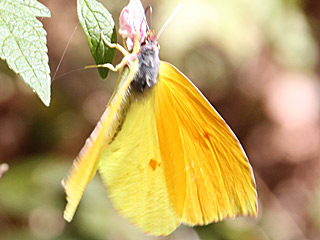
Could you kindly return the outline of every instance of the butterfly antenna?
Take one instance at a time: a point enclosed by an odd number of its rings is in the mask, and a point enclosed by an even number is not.
[[[182,7],[182,3],[180,2],[176,7],[172,13],[162,27],[157,35],[157,39],[159,39],[160,36],[164,30],[172,20],[173,18],[178,12],[181,8]]]
[[[152,29],[152,16],[153,10],[151,5],[148,5],[145,9],[145,16],[148,12],[149,10],[150,12],[149,25],[150,29],[148,30]]]
[[[79,25],[79,22],[78,22],[75,28],[74,29],[74,30],[69,39],[66,46],[60,59],[54,74],[52,80],[53,78],[52,82],[54,81],[56,76],[61,64],[64,57],[74,35]]]

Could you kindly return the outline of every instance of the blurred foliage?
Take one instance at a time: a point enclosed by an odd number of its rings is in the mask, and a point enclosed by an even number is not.
[[[73,160],[89,135],[102,113],[115,85],[118,73],[110,73],[107,80],[101,81],[96,69],[84,69],[84,65],[94,65],[85,35],[79,27],[76,12],[76,0],[60,1],[41,0],[51,11],[52,19],[40,19],[48,33],[49,62],[52,74],[58,71],[52,85],[52,104],[50,108],[44,107],[28,87],[11,72],[4,62],[0,62],[0,163],[8,163],[9,169],[0,179],[0,239],[10,240],[23,239],[94,239],[182,239],[225,240],[240,239],[271,240],[320,239],[320,233],[320,94],[319,90],[320,2],[313,0],[226,0],[182,0],[183,8],[160,37],[161,58],[174,64],[198,86],[234,130],[246,151],[254,170],[258,186],[260,211],[257,219],[241,217],[235,220],[229,220],[203,227],[188,228],[183,226],[166,238],[154,238],[143,234],[114,212],[108,200],[107,193],[98,176],[88,186],[74,219],[70,224],[65,222],[62,216],[65,204],[64,195],[60,182],[66,176]],[[153,6],[153,28],[158,31],[179,1],[159,0],[142,1],[145,6],[149,4]],[[120,11],[127,4],[127,0],[116,1],[100,0],[113,15],[117,28]],[[72,37],[60,66],[59,62],[71,36]],[[117,53],[114,63],[120,62],[122,55]]]

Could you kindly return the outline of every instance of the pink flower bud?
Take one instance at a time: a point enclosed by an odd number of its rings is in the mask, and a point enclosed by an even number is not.
[[[146,36],[147,32],[147,25],[144,10],[140,0],[130,0],[129,4],[123,9],[120,15],[119,21],[120,25],[120,29],[119,31],[120,35],[124,38],[127,38],[126,42],[128,50],[132,50],[136,36],[140,30],[139,41],[141,44],[144,40]]]

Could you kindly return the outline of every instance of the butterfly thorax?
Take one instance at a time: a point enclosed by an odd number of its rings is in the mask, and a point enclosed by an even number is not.
[[[157,83],[158,74],[160,61],[159,58],[159,48],[155,39],[149,39],[141,44],[140,51],[137,55],[139,63],[139,68],[135,75],[131,84],[132,89],[138,92],[142,92],[146,89],[150,88]]]

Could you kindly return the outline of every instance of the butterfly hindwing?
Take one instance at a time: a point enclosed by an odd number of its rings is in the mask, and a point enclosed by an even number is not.
[[[124,120],[119,128],[115,138],[108,146],[102,150],[101,159],[99,165],[99,171],[106,186],[112,203],[116,210],[145,232],[155,235],[166,235],[172,232],[180,224],[181,219],[172,208],[167,190],[162,160],[160,156],[154,108],[155,96],[153,89],[146,93],[132,93],[125,116]]]
[[[194,85],[173,66],[161,60],[159,72],[159,81],[155,88],[156,99],[155,106],[155,111],[160,152],[164,167],[166,182],[171,204],[184,223],[191,225],[201,225],[239,215],[256,215],[257,209],[255,183],[251,167],[239,142],[229,127]]]

